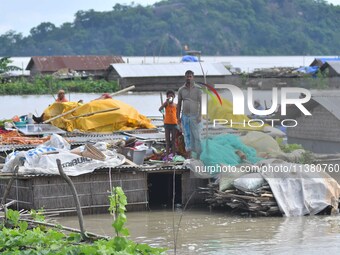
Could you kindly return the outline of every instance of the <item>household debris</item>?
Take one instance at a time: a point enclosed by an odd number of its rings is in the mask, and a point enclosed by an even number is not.
[[[24,174],[59,174],[59,172],[55,161],[59,158],[66,174],[70,176],[75,176],[91,172],[98,168],[105,167],[115,167],[121,165],[125,162],[125,157],[122,155],[108,149],[101,143],[92,145],[88,144],[74,150],[70,150],[70,144],[60,136],[56,134],[52,135],[50,140],[45,143],[27,151],[16,151],[9,154],[6,159],[2,172],[11,172],[17,164],[20,166],[19,173]]]
[[[207,202],[213,207],[225,207],[240,210],[244,212],[248,212],[253,215],[268,216],[283,215],[288,217],[293,216],[313,215],[325,212],[329,214],[335,214],[339,213],[340,185],[331,177],[327,173],[320,171],[310,171],[308,165],[304,165],[285,162],[281,160],[266,160],[258,162],[257,173],[246,173],[241,170],[243,166],[237,166],[235,173],[223,173],[219,174],[215,182],[208,185],[208,187],[201,192],[208,194]],[[268,169],[275,169],[278,171],[268,171]]]

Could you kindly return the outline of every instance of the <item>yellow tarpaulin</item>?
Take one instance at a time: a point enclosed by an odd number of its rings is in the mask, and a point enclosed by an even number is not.
[[[221,119],[220,124],[224,123],[228,120],[228,123],[223,125],[227,125],[229,127],[237,129],[256,130],[258,131],[263,130],[263,125],[261,128],[261,123],[258,123],[252,122],[251,125],[248,125],[248,121],[251,120],[245,115],[233,115],[233,104],[228,100],[224,98],[222,98],[222,104],[221,106],[217,100],[209,100],[208,103],[208,116],[211,121],[218,119]],[[255,127],[258,126],[260,127]]]
[[[142,128],[155,128],[155,126],[151,124],[151,120],[137,111],[134,107],[115,99],[104,99],[100,100],[94,100],[88,103],[81,105],[75,102],[54,103],[44,110],[44,121],[78,107],[76,110],[51,122],[53,125],[70,132],[76,129],[81,131],[94,132],[109,132]],[[95,112],[110,110],[106,112],[97,113]],[[111,110],[109,109],[120,108],[117,110]],[[79,117],[88,114],[88,116]],[[94,112],[96,114],[89,115]]]

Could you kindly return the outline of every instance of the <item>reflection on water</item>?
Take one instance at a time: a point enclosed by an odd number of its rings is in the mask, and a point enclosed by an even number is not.
[[[52,95],[28,95],[24,96],[0,96],[0,119],[4,119],[11,118],[16,115],[20,116],[30,113],[40,116],[47,107],[55,101]],[[149,116],[161,116],[158,111],[160,104],[160,98],[159,93],[131,93],[129,94],[119,95],[114,98],[120,100],[135,107],[142,114]],[[81,99],[82,99],[85,103],[97,98],[102,94],[86,93],[74,93],[66,95],[69,101],[74,101],[76,102]]]
[[[189,210],[184,213],[178,234],[177,253],[182,255],[191,254],[199,255],[232,254],[334,254],[340,254],[340,216],[325,217],[321,216],[283,218],[279,217],[257,218],[243,218],[220,212],[211,212],[203,210]],[[171,211],[166,211],[161,211],[127,213],[128,221],[127,226],[130,230],[131,238],[138,242],[143,242],[155,246],[169,247],[169,254],[173,254],[173,215]],[[112,220],[109,215],[93,215],[85,217],[85,230],[104,235],[113,235],[113,230],[111,226]],[[57,219],[61,224],[72,227],[78,227],[78,221],[76,217],[67,217]],[[176,211],[175,216],[176,227],[182,211]]]
[[[40,116],[49,104],[53,103],[55,100],[52,95],[28,95],[24,96],[0,96],[0,119],[11,118],[16,115],[20,116],[32,113]],[[116,96],[115,99],[120,100],[134,107],[142,114],[148,116],[161,116],[158,110],[160,106],[160,92],[135,92]],[[81,99],[86,103],[100,96],[102,94],[86,93],[73,93],[66,95],[69,101],[77,101]],[[262,105],[271,106],[272,98],[272,91],[270,90],[264,91],[254,90],[254,99],[259,99]],[[219,91],[222,97],[232,100],[232,94],[228,91]],[[323,94],[327,92],[332,95],[336,94],[340,94],[340,90],[331,91],[322,91]],[[311,94],[320,93],[314,90]],[[244,94],[246,94],[246,90],[243,90]],[[299,95],[290,95],[293,97]],[[165,98],[164,91],[163,93],[162,93]]]

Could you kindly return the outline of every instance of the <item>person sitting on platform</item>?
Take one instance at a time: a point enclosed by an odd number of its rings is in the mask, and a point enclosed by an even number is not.
[[[57,96],[56,102],[68,102],[68,101],[65,96],[65,91],[63,90],[59,90]]]

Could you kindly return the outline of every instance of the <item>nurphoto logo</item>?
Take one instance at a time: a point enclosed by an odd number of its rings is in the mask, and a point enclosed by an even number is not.
[[[247,88],[247,105],[249,112],[256,116],[262,117],[257,119],[245,120],[241,123],[235,123],[231,120],[223,119],[214,119],[213,122],[214,127],[218,124],[227,124],[232,126],[234,124],[243,124],[244,126],[255,127],[259,127],[263,126],[265,122],[270,124],[270,122],[273,127],[275,122],[280,121],[280,124],[285,127],[294,127],[298,124],[296,120],[292,119],[278,119],[262,118],[265,116],[272,115],[279,108],[282,116],[287,116],[287,105],[294,105],[306,116],[313,115],[302,105],[306,103],[311,99],[311,94],[309,90],[302,88],[291,87],[287,87],[281,88],[279,97],[279,89],[273,86],[272,91],[272,96],[271,100],[272,104],[270,108],[261,110],[255,108],[253,103],[254,99],[253,94],[253,88]],[[230,91],[232,95],[233,111],[233,115],[245,115],[245,97],[242,90],[238,87],[234,85],[226,84],[218,84],[214,86],[217,89],[226,89]],[[207,102],[203,100],[202,105],[202,114],[207,114],[207,108],[206,106]],[[296,98],[297,95],[305,95],[302,97]],[[292,95],[295,95],[295,98],[291,98]],[[280,104],[278,103],[280,98]]]

